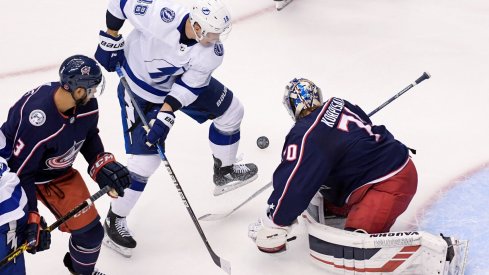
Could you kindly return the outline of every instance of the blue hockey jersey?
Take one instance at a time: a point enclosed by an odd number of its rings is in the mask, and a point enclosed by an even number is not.
[[[98,104],[96,99],[92,99],[84,106],[78,106],[63,113],[59,112],[54,101],[54,95],[60,86],[59,82],[51,82],[38,87],[24,94],[9,110],[8,119],[0,128],[0,155],[8,160],[9,166],[12,172],[16,172],[27,195],[29,210],[37,210],[37,205],[35,184],[44,184],[66,173],[72,166],[79,151],[83,154],[88,163],[92,163],[98,154],[104,151],[103,145],[98,134]]]
[[[320,189],[324,190],[325,199],[338,206],[342,206],[347,202],[351,193],[362,186],[385,180],[399,172],[407,163],[409,156],[408,148],[400,142],[383,126],[374,126],[367,115],[361,108],[342,99],[333,97],[322,106],[307,116],[298,120],[287,136],[283,149],[282,161],[273,174],[273,183],[274,189],[268,200],[268,214],[275,224],[285,226],[291,225],[294,220],[305,210],[313,197]]]

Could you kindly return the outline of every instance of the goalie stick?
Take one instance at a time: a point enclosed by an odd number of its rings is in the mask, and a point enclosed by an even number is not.
[[[156,144],[159,155],[165,166],[186,208],[196,228],[208,251],[215,264],[225,271],[226,273],[231,274],[231,267],[230,262],[219,257],[212,249],[197,219],[183,190],[180,185],[178,180],[171,166],[164,153],[160,144]],[[116,71],[131,101],[134,107],[144,126],[149,127],[147,120],[144,114],[135,100],[133,93],[120,67],[121,66],[116,66]]]
[[[199,220],[206,221],[213,221],[222,219],[232,214],[248,202],[250,201],[272,185],[272,182],[269,182],[254,193],[240,204],[227,213],[219,214],[211,214],[211,213],[203,215],[204,216],[199,217]]]
[[[228,217],[244,205],[260,194],[273,184],[270,182],[262,187],[254,193],[244,201],[230,211],[226,213],[214,213],[216,214],[210,213],[200,216],[198,220],[205,221],[214,221],[222,219]],[[401,91],[395,95],[378,107],[368,114],[369,118],[370,117],[386,106],[413,87],[425,80],[431,77],[429,73],[425,72],[418,78],[415,82],[409,85]]]
[[[49,232],[51,232],[69,219],[74,216],[85,208],[91,206],[95,200],[96,200],[111,190],[110,186],[106,186],[104,187],[77,206],[71,210],[52,224],[45,229]],[[26,242],[20,246],[9,254],[3,259],[0,262],[0,270],[4,266],[9,262],[13,260],[29,248]]]

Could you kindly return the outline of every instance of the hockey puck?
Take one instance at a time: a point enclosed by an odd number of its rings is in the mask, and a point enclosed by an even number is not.
[[[269,145],[269,140],[268,138],[264,136],[260,136],[257,140],[257,145],[260,149],[264,149],[268,147]]]

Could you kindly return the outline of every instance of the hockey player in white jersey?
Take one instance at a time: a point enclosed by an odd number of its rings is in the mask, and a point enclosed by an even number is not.
[[[0,156],[0,260],[2,260],[14,250],[27,241],[29,245],[28,252],[33,253],[49,249],[51,241],[50,232],[42,229],[46,227],[46,221],[36,212],[27,214],[27,205],[28,199],[23,189],[20,184],[20,180],[15,173],[11,172],[5,159]],[[0,275],[25,274],[25,264],[24,255],[22,253],[14,259],[0,266]],[[0,130],[0,148],[2,147],[3,135]]]
[[[120,65],[137,102],[146,115],[147,121],[153,121],[151,129],[146,132],[122,84],[119,85],[118,92],[122,116],[126,150],[132,182],[124,197],[112,202],[105,224],[107,243],[125,256],[131,256],[131,250],[136,246],[136,242],[128,230],[126,219],[145,188],[148,179],[159,166],[161,161],[154,144],[158,143],[164,146],[164,142],[175,120],[175,112],[179,110],[200,123],[212,120],[209,131],[209,139],[214,161],[214,195],[216,196],[240,187],[256,179],[258,170],[254,163],[238,164],[236,158],[240,136],[240,126],[244,112],[242,105],[229,89],[210,75],[222,63],[224,52],[220,39],[231,30],[231,18],[228,10],[220,0],[196,0],[190,11],[176,2],[165,0],[158,1],[148,0],[110,0],[106,16],[107,31],[100,31],[100,43],[95,54],[96,59],[109,71],[113,71]],[[134,27],[125,40],[118,32],[127,19]]]

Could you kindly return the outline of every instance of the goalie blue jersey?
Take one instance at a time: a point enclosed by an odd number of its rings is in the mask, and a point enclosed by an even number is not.
[[[322,188],[325,199],[337,206],[344,206],[353,191],[367,184],[372,184],[383,181],[398,173],[406,164],[409,158],[409,149],[395,138],[384,126],[374,126],[367,115],[361,108],[342,99],[333,97],[327,101],[324,105],[305,117],[298,120],[290,131],[286,138],[283,150],[282,160],[273,175],[273,183],[274,189],[268,200],[269,210],[268,214],[275,224],[285,226],[289,225],[304,211],[315,194]]]
[[[96,99],[92,99],[84,106],[78,106],[69,110],[64,113],[60,113],[55,105],[54,98],[56,92],[61,84],[57,82],[51,82],[38,87],[24,94],[10,109],[7,120],[0,128],[0,156],[8,160],[11,171],[16,172],[27,195],[29,203],[29,210],[37,210],[37,204],[35,190],[35,184],[44,184],[66,173],[72,166],[77,155],[80,151],[89,163],[95,160],[97,154],[104,151],[102,143],[98,134],[98,105]]]

